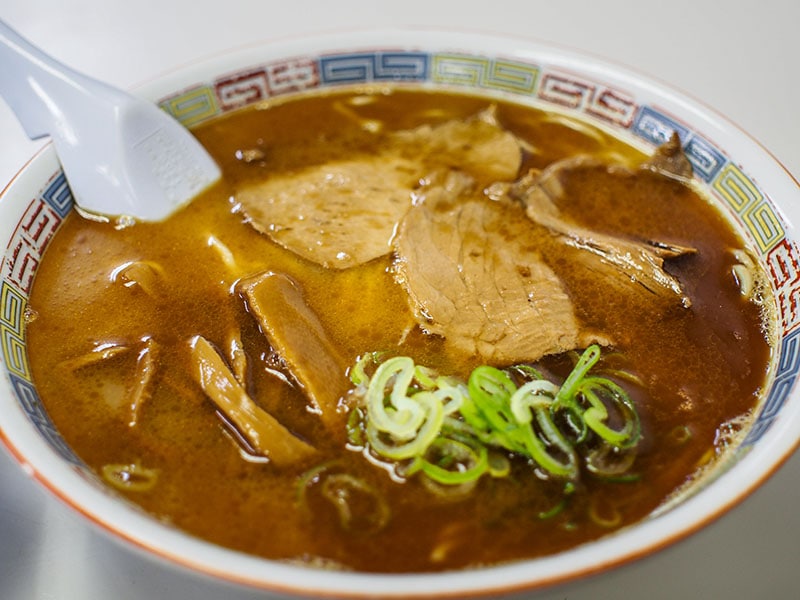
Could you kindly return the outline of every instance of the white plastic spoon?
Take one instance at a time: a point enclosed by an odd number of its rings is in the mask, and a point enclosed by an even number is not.
[[[0,20],[0,94],[9,105],[32,140],[50,134],[76,203],[86,211],[107,217],[128,216],[137,220],[156,221],[165,218],[220,178],[220,169],[198,141],[179,123],[155,105],[79,73],[61,64],[31,44]]]

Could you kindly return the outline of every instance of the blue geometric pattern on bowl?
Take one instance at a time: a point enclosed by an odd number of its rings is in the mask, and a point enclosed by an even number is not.
[[[364,53],[330,56],[320,58],[320,71],[322,85],[361,83],[365,81],[383,82],[404,81],[423,81],[427,79],[429,54],[423,53],[396,52],[364,52]]]
[[[499,96],[541,107],[553,107],[582,118],[600,120],[604,125],[655,146],[667,140],[674,131],[678,133],[697,176],[722,206],[727,208],[756,249],[767,268],[779,307],[782,337],[776,378],[742,446],[748,447],[765,434],[778,415],[796,381],[800,367],[800,255],[794,242],[785,237],[785,228],[774,205],[751,178],[717,146],[673,116],[637,100],[630,93],[574,73],[527,62],[462,53],[429,53],[394,49],[295,57],[224,74],[211,81],[201,82],[159,102],[161,107],[189,126],[231,110],[287,94],[333,86],[376,83],[411,84],[432,84],[436,87],[468,88],[478,94]],[[35,272],[47,244],[73,205],[63,172],[57,171],[43,187],[20,220],[6,250],[0,272],[0,328],[1,350],[6,372],[22,409],[56,452],[75,465],[81,464],[55,429],[43,407],[32,382],[25,343],[25,307]]]

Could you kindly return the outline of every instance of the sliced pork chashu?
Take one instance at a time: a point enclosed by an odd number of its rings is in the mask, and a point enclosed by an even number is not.
[[[283,174],[274,174],[255,184],[246,185],[236,191],[236,198],[252,226],[286,248],[309,260],[329,268],[339,269],[348,268],[387,254],[391,251],[391,240],[397,224],[409,208],[422,178],[439,167],[457,165],[482,180],[511,180],[516,177],[521,163],[521,151],[516,139],[499,125],[491,109],[469,119],[449,121],[436,126],[425,126],[388,135],[375,154],[309,166]]]
[[[558,277],[543,261],[536,248],[536,236],[550,234],[528,221],[522,207],[510,201],[493,201],[472,191],[470,177],[453,172],[443,185],[431,187],[401,222],[395,241],[397,279],[407,290],[411,307],[423,329],[445,338],[449,348],[478,357],[491,364],[508,364],[536,360],[542,356],[584,347],[599,339],[590,332],[584,331],[576,318],[571,301]]]
[[[435,126],[423,125],[415,129],[394,133],[392,141],[395,150],[404,155],[425,160],[425,172],[441,168],[458,169],[486,184],[496,181],[510,181],[516,178],[519,172],[522,156],[521,144],[515,135],[504,129],[498,121],[495,108],[493,106],[465,120],[453,119]]]
[[[686,180],[691,179],[693,172],[693,168],[691,163],[685,155],[680,139],[677,133],[673,133],[670,139],[666,142],[659,146],[655,153],[646,161],[642,164],[642,168],[649,169],[667,176],[673,177]]]
[[[580,226],[562,213],[558,206],[570,204],[564,190],[564,181],[571,173],[583,169],[621,169],[621,167],[607,167],[596,160],[578,157],[558,162],[541,172],[531,172],[508,188],[509,197],[518,199],[524,204],[527,216],[533,221],[547,228],[563,242],[564,246],[578,250],[569,256],[609,282],[614,288],[623,293],[635,292],[688,307],[692,304],[678,280],[663,268],[665,260],[694,253],[695,249],[674,244],[649,240],[641,240],[606,234]],[[651,163],[645,163],[644,167],[662,170],[668,168],[683,169],[681,161],[673,156],[672,149],[659,151]],[[685,177],[685,169],[679,175]]]

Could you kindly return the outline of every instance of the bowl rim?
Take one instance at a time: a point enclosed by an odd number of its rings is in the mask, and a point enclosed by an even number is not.
[[[783,464],[800,445],[800,400],[795,383],[779,418],[763,434],[758,443],[749,447],[735,465],[687,500],[661,515],[560,554],[480,569],[430,574],[374,574],[316,570],[258,558],[210,544],[161,524],[100,488],[78,468],[67,463],[40,437],[12,391],[6,370],[0,386],[0,440],[24,471],[97,528],[151,558],[165,558],[174,565],[227,582],[276,592],[323,597],[381,597],[406,598],[478,596],[544,588],[583,577],[647,556],[692,534],[738,505]],[[331,53],[418,47],[424,51],[461,51],[471,54],[555,66],[567,72],[582,74],[660,99],[682,123],[703,124],[702,132],[725,147],[737,146],[737,159],[757,173],[759,184],[800,199],[800,183],[762,144],[721,114],[678,89],[635,70],[593,55],[540,40],[473,31],[447,31],[431,28],[394,28],[374,30],[353,30],[297,35],[239,47],[171,70],[136,88],[137,92],[157,102],[219,74],[245,69],[275,59]],[[0,213],[29,199],[32,182],[43,182],[60,168],[50,143],[30,159],[0,193]],[[800,218],[800,210],[786,210],[783,202],[775,205],[789,233],[798,238],[793,223]],[[0,225],[2,240],[12,238],[12,223]],[[197,554],[190,556],[181,551],[190,546]],[[564,555],[569,555],[569,566],[564,565]]]

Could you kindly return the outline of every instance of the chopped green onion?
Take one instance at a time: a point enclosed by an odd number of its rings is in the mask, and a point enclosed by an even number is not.
[[[630,448],[622,449],[605,442],[594,447],[586,453],[585,462],[587,470],[593,474],[609,481],[613,478],[616,480],[628,473],[634,462],[636,455]]]
[[[600,358],[600,346],[592,345],[581,355],[561,386],[546,379],[531,365],[516,365],[505,371],[485,364],[475,368],[466,382],[452,376],[444,376],[403,356],[384,359],[381,353],[372,352],[359,359],[350,374],[362,403],[354,407],[348,420],[348,440],[355,446],[366,449],[381,460],[395,463],[396,473],[404,478],[420,474],[434,484],[448,486],[473,485],[485,472],[494,477],[505,477],[511,473],[510,455],[527,458],[543,475],[571,482],[577,479],[581,470],[580,457],[585,455],[585,468],[599,476],[624,477],[635,456],[631,450],[640,439],[640,422],[633,403],[623,388],[609,378],[588,374]],[[612,453],[625,459],[610,462]]]
[[[353,531],[362,534],[368,534],[380,531],[388,524],[391,515],[389,505],[377,490],[363,480],[347,473],[336,473],[325,476],[321,486],[321,496],[329,501],[338,514],[340,525],[344,531]]]
[[[601,499],[596,497],[591,502],[588,511],[590,519],[596,524],[605,528],[612,528],[618,526],[622,520],[622,515],[616,506],[609,504],[606,506],[598,506]]]
[[[563,511],[567,504],[567,498],[563,498],[551,508],[545,511],[540,511],[537,516],[541,520],[547,520],[556,516]]]
[[[386,443],[381,434],[387,431],[377,427],[374,421],[368,421],[366,431],[368,444],[381,456],[393,460],[404,460],[423,454],[436,438],[441,428],[444,416],[444,410],[441,402],[434,393],[427,391],[422,391],[414,395],[413,399],[424,413],[424,419],[419,428],[414,431],[414,436],[409,438],[405,434],[401,439],[408,439],[405,443],[398,444]],[[399,435],[393,438],[398,439]]]
[[[528,453],[538,465],[553,475],[571,478],[576,477],[578,470],[577,457],[572,447],[552,421],[549,409],[559,388],[547,380],[530,381],[518,389],[510,399],[511,410],[521,427],[523,442]],[[537,424],[542,434],[541,439],[529,424],[533,419],[532,411],[535,415]],[[548,452],[548,448],[556,448],[565,458],[564,463]]]
[[[569,502],[569,496],[575,492],[575,486],[572,481],[568,481],[564,486],[562,499],[551,508],[545,511],[539,512],[537,516],[541,520],[547,520],[561,513],[565,509]]]
[[[302,474],[298,477],[296,491],[296,501],[299,507],[304,510],[308,510],[307,500],[306,496],[308,488],[319,481],[321,475],[333,467],[339,466],[339,461],[333,460],[319,464],[313,467]]]
[[[581,381],[592,367],[596,364],[600,356],[600,348],[596,345],[592,345],[581,355],[577,363],[563,383],[556,397],[556,409],[563,405],[571,405],[575,403],[575,397],[578,391],[578,387]]]
[[[353,384],[357,386],[362,384],[366,384],[370,379],[366,372],[368,366],[378,364],[382,355],[380,352],[369,352],[358,359],[350,372],[350,379]]]
[[[416,380],[420,385],[422,389],[429,390],[434,389],[438,383],[436,381],[437,375],[436,371],[427,367],[420,365],[415,365],[414,370],[414,376]]]
[[[364,446],[365,442],[364,412],[361,407],[355,407],[349,414],[346,427],[348,442],[354,446],[359,448]]]
[[[414,363],[409,357],[394,357],[381,364],[369,382],[366,398],[369,419],[378,430],[386,432],[401,440],[407,440],[413,437],[426,417],[421,406],[406,395],[414,374]],[[386,395],[389,391],[388,402]]]
[[[523,380],[528,381],[544,379],[542,373],[530,365],[525,364],[513,365],[508,370],[510,373],[519,375]]]
[[[296,491],[296,501],[299,508],[306,513],[312,512],[309,502],[309,495],[312,489],[317,490],[319,495],[333,506],[339,519],[340,526],[345,530],[369,534],[381,530],[388,524],[391,515],[388,503],[375,488],[359,477],[340,471],[342,464],[337,460],[332,460],[313,467],[298,477]]]
[[[101,472],[104,479],[115,487],[123,491],[142,492],[151,490],[157,483],[159,471],[158,469],[144,467],[138,462],[127,464],[107,464],[102,467]]]
[[[598,478],[603,481],[609,483],[634,483],[642,480],[642,475],[639,473],[628,473],[623,475],[613,476],[602,476]]]
[[[583,416],[583,412],[578,402],[579,387],[585,376],[600,358],[600,346],[592,345],[580,356],[576,364],[562,385],[551,408],[554,415],[565,411],[565,419],[572,429],[578,442],[583,442],[587,437],[588,429]]]
[[[495,451],[490,451],[488,454],[488,463],[487,472],[493,477],[499,478],[508,476],[510,474],[511,464],[508,457]]]
[[[686,425],[679,425],[669,432],[669,436],[672,441],[677,445],[681,445],[689,441],[692,437],[692,432],[690,428]]]
[[[485,446],[481,445],[472,446],[460,441],[443,437],[439,437],[430,445],[425,456],[418,457],[416,470],[420,470],[436,482],[448,485],[457,485],[477,480],[481,475],[489,469],[488,452]]]
[[[516,426],[510,410],[509,399],[516,389],[515,384],[506,373],[496,368],[483,365],[473,370],[468,382],[469,397],[472,402],[465,402],[461,411],[466,421],[472,425],[477,431],[485,430],[507,439],[506,446],[509,450],[515,450],[514,443],[508,436]]]
[[[597,377],[585,378],[579,387],[581,394],[591,406],[583,412],[583,419],[587,426],[600,436],[605,441],[619,448],[626,448],[636,444],[640,434],[640,426],[638,416],[633,405],[628,396],[620,386],[608,379]],[[609,416],[603,398],[607,399],[624,416],[624,427],[619,430],[612,429],[606,423]]]

